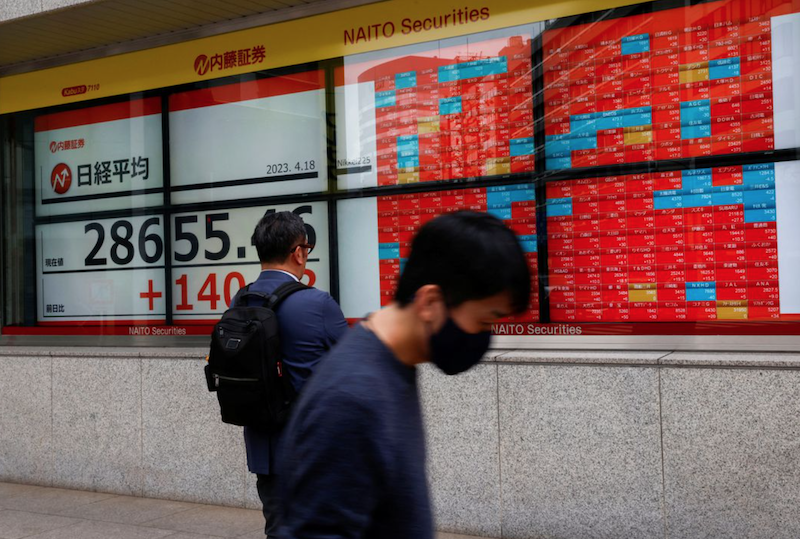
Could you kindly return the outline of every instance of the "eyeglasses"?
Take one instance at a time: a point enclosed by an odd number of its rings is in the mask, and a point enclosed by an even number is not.
[[[307,249],[309,255],[313,250],[315,246],[316,245],[305,243],[301,244],[299,244],[294,247],[290,250],[290,253],[294,253],[296,249],[301,247]]]

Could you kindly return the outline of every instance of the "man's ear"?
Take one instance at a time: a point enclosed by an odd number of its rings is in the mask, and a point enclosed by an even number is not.
[[[433,284],[421,286],[414,295],[413,305],[418,318],[423,322],[427,324],[435,324],[437,331],[444,322],[445,314],[443,295],[440,286]]]
[[[290,253],[290,260],[294,263],[298,265],[303,265],[304,261],[303,249],[298,247]]]

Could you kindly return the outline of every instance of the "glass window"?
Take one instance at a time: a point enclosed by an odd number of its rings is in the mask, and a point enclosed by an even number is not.
[[[450,180],[468,177],[493,177],[535,171],[532,66],[532,44],[541,27],[536,24],[347,57],[337,79],[337,124],[338,186],[345,189]]]
[[[390,303],[415,231],[434,216],[464,208],[495,214],[517,232],[533,273],[530,309],[494,327],[500,335],[800,335],[800,221],[800,1],[716,0],[692,4],[665,0],[541,22],[520,20],[520,25],[105,100],[8,115],[2,120],[3,334],[206,335],[239,288],[256,278],[261,268],[250,235],[264,213],[287,210],[302,215],[314,250],[302,281],[331,292],[351,321]]]
[[[325,191],[327,187],[327,176],[324,71],[314,70],[172,93],[169,99],[169,118],[172,203],[181,204]]]
[[[536,198],[533,184],[513,184],[393,195],[343,200],[338,203],[338,255],[340,262],[340,289],[341,305],[346,318],[359,318],[390,303],[401,271],[410,251],[411,240],[420,226],[439,215],[459,210],[487,212],[500,218],[517,233],[529,261],[532,279],[532,295],[529,311],[516,317],[514,321],[539,322],[538,246],[536,224]]]

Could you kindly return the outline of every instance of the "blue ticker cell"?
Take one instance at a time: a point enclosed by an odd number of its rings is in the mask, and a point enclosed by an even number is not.
[[[713,204],[712,196],[711,192],[707,194],[686,194],[682,195],[684,208],[695,208],[699,207],[710,206]]]
[[[497,207],[504,205],[509,206],[514,202],[530,201],[535,199],[533,189],[518,189],[520,190],[497,191],[492,192],[487,190],[487,205],[490,207],[494,206]]]
[[[674,209],[683,208],[683,196],[679,195],[674,196],[654,196],[654,209],[659,210]]]
[[[527,138],[511,139],[510,138],[509,145],[510,156],[530,155],[534,154],[534,143],[532,137],[525,137]]]
[[[438,78],[439,82],[448,82],[497,74],[507,73],[507,58],[504,56],[500,56],[457,64],[453,64],[439,67],[438,72]]]
[[[537,237],[534,233],[534,235],[522,235],[518,236],[519,240],[524,252],[528,253],[537,252],[538,249],[537,244]]]
[[[685,289],[699,289],[716,288],[716,281],[701,281],[697,282],[685,281]]]
[[[705,106],[698,106],[685,108],[681,108],[680,117],[681,125],[696,125],[699,123],[709,123],[711,118],[710,109],[710,105],[707,101]]]
[[[553,140],[549,136],[545,143],[545,157],[566,157],[570,155],[571,139],[565,138],[557,140]]]
[[[410,157],[398,158],[398,165],[397,163],[398,168],[412,168],[419,167],[419,156],[411,156]]]
[[[709,62],[709,78],[712,80],[735,77],[740,77],[740,61],[739,57],[734,57],[717,60],[713,60]]]
[[[623,116],[611,116],[607,117],[597,118],[595,121],[595,126],[597,130],[601,130],[616,129],[624,127],[623,124]]]
[[[397,137],[397,148],[398,168],[414,168],[419,166],[419,152],[418,135],[405,135]]]
[[[713,171],[711,168],[704,168],[700,169],[685,170],[680,173],[683,178],[698,176],[708,176],[712,175]]]
[[[686,301],[716,301],[716,282],[686,282]]]
[[[508,71],[507,66],[507,58],[504,56],[490,58],[463,63],[460,72],[461,78],[464,79],[494,75],[506,73]]]
[[[446,115],[460,113],[462,112],[462,103],[461,96],[454,97],[444,98],[439,99],[439,115]]]
[[[700,100],[684,101],[680,103],[680,108],[682,112],[685,109],[699,107],[706,107],[710,106],[710,99],[702,99]]]
[[[775,208],[776,204],[775,193],[775,189],[759,190],[749,190],[744,192],[744,209],[747,210]]]
[[[775,186],[775,181],[774,164],[769,164],[768,166],[762,165],[743,165],[743,186],[747,189],[773,189]]]
[[[375,104],[376,108],[380,108],[384,107],[393,106],[396,104],[396,98],[394,90],[376,92],[375,97]]]
[[[682,175],[682,191],[685,193],[692,194],[711,193],[713,186],[713,182],[711,169],[702,169],[694,171],[684,171]]]
[[[649,34],[641,34],[637,35],[624,37],[621,40],[621,54],[624,55],[648,52],[650,49]]]
[[[638,113],[634,114],[629,114],[622,116],[622,127],[632,127],[646,125],[650,125],[652,122],[652,117],[650,113]]]
[[[498,218],[503,220],[512,218],[512,211],[510,207],[504,206],[502,207],[494,208],[488,207],[486,212]]]
[[[670,197],[677,196],[683,194],[683,189],[672,189],[670,190],[664,190],[654,191],[654,197]]]
[[[588,118],[590,119],[574,120],[570,121],[570,130],[572,135],[582,134],[587,133],[585,134],[595,135],[597,130],[595,118]]]
[[[740,63],[740,57],[730,57],[728,58],[718,59],[709,61],[709,67],[713,67],[729,65],[738,64]]]
[[[546,170],[556,170],[567,169],[571,168],[571,157],[569,156],[564,157],[548,158],[546,161]]]
[[[399,249],[399,243],[380,243],[379,246],[379,260],[385,260],[396,259],[400,258]]]
[[[406,151],[414,151],[418,156],[418,135],[403,135],[397,137],[396,146],[398,153]]]
[[[711,126],[708,124],[699,125],[681,126],[681,135],[682,139],[691,139],[709,137],[711,136]]]
[[[408,71],[410,72],[397,73],[395,76],[395,89],[403,89],[417,86],[416,77],[416,71]]]
[[[725,192],[716,192],[712,194],[712,200],[714,205],[725,205],[744,204],[744,193],[741,191],[727,191]]]
[[[375,92],[375,108],[379,109],[383,107],[393,107],[395,104],[395,99],[394,90],[388,90],[384,92]]]
[[[644,125],[650,125],[652,122],[652,108],[648,106],[618,110],[606,111],[576,115],[570,116],[570,136],[565,138],[573,138],[577,135],[591,136],[595,136],[598,130],[614,129]]]
[[[573,215],[572,201],[570,197],[564,198],[555,198],[547,200],[546,209],[546,213],[547,217],[552,217],[569,216]]]
[[[594,136],[585,136],[577,137],[570,139],[569,144],[570,151],[590,149],[597,149],[597,138],[595,133]]]
[[[440,66],[438,69],[438,82],[446,82],[458,80],[458,74],[459,64],[452,64],[450,65]]]
[[[627,109],[623,109],[626,111],[622,115],[643,114],[651,114],[652,110],[652,106],[644,106],[640,107],[635,107]]]
[[[742,168],[744,172],[767,171],[774,171],[774,163],[762,163],[756,164],[743,165]]]
[[[744,209],[745,223],[769,222],[776,221],[776,211],[773,207],[769,209]]]
[[[571,197],[563,197],[561,198],[551,198],[547,200],[547,204],[553,204],[557,205],[562,204],[570,204],[571,206],[572,201]]]
[[[528,191],[532,193],[534,188],[533,184],[528,183],[524,184],[505,185],[497,186],[490,186],[486,188],[487,193],[503,192],[510,191]]]

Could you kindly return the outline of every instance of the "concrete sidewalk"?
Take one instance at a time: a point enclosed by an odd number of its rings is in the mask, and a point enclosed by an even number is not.
[[[6,483],[0,483],[0,539],[19,539],[24,538],[47,539],[203,539],[226,538],[263,539],[263,518],[260,511],[172,501]],[[473,539],[468,536],[440,533],[436,539]]]

